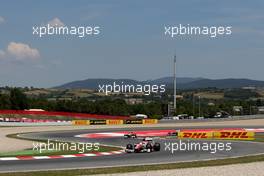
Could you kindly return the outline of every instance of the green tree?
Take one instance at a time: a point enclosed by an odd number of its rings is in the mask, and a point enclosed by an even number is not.
[[[10,91],[10,99],[11,109],[17,110],[21,110],[28,109],[28,100],[25,94],[23,94],[23,92],[18,88],[12,88]]]

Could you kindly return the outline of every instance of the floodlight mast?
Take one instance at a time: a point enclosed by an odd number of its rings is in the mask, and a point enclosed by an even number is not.
[[[177,110],[177,106],[176,105],[177,101],[176,103],[177,99],[176,101],[177,96],[176,98],[177,94],[177,89],[176,84],[177,86],[176,81],[176,53],[174,56],[174,110],[176,114]]]

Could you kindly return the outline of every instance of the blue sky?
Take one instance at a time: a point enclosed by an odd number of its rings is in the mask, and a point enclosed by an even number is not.
[[[0,74],[1,78],[0,86],[23,86],[50,87],[62,84],[66,82],[91,78],[128,78],[140,80],[152,79],[172,75],[172,59],[176,48],[177,55],[177,76],[182,77],[203,77],[216,79],[225,78],[246,78],[264,80],[264,22],[264,1],[259,0],[251,1],[236,0],[232,1],[202,0],[177,1],[171,0],[164,1],[142,0],[131,1],[113,0],[97,0],[54,1],[50,0],[42,1],[27,0],[23,1],[6,0],[1,2],[0,9]],[[66,37],[56,36],[40,38],[32,35],[32,26],[46,24],[56,17],[67,26],[90,26],[99,25],[101,32],[99,36],[81,38],[68,36]],[[179,24],[188,24],[196,26],[204,25],[209,26],[232,26],[232,35],[212,39],[207,36],[179,37],[171,38],[164,36],[164,25],[175,26]],[[21,52],[18,48],[22,47],[33,55],[20,56]]]

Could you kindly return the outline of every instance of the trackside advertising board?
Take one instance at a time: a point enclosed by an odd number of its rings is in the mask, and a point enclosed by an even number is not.
[[[108,125],[122,125],[123,124],[123,120],[107,120],[106,123]]]
[[[255,138],[255,132],[241,131],[221,131],[217,132],[214,132],[214,138],[217,139],[230,139],[247,140],[254,140]]]
[[[90,121],[90,125],[106,125],[107,124],[106,120],[88,120]]]
[[[186,131],[182,132],[179,132],[179,138],[188,139],[227,139],[231,140],[235,139],[240,140],[254,140],[255,138],[255,132],[250,132],[242,130],[241,131],[237,130],[229,130],[225,131],[221,131],[199,132],[195,132],[189,131],[191,132]]]
[[[134,119],[130,120],[124,120],[124,124],[143,124],[143,120],[141,119]]]
[[[156,119],[143,119],[143,124],[157,124],[158,122],[158,120]]]
[[[90,125],[90,121],[88,120],[73,120],[72,123],[74,125]]]
[[[121,120],[115,119],[117,120],[76,120],[72,121],[72,124],[75,125],[114,125],[131,124],[154,124],[158,123],[158,120],[156,119],[135,119],[125,120]]]
[[[179,134],[179,138],[183,138],[198,139],[209,139],[213,138],[213,132],[180,132]]]

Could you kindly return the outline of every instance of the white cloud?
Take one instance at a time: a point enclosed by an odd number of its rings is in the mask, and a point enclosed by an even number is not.
[[[38,50],[34,48],[32,48],[28,45],[23,43],[10,42],[4,54],[5,55],[11,56],[11,57],[21,61],[22,60],[35,60],[39,59],[40,55]]]
[[[5,21],[5,20],[1,15],[0,17],[0,24],[4,23]]]
[[[59,18],[55,17],[55,18],[49,21],[48,24],[51,26],[56,27],[54,26],[59,27],[64,26],[64,24]]]

